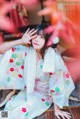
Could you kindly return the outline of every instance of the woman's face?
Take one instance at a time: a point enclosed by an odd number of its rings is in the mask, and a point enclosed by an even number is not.
[[[32,39],[32,44],[35,49],[38,50],[42,49],[45,43],[45,40],[43,36],[39,35],[37,35],[36,38]]]

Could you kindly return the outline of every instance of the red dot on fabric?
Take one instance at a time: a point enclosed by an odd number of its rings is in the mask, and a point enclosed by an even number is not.
[[[20,79],[21,78],[24,77],[20,74],[18,75]]]
[[[11,60],[8,62],[12,63],[13,61],[13,59],[9,59]]]
[[[56,91],[52,90],[50,91],[53,93]]]
[[[12,48],[12,51],[15,52],[16,48]]]
[[[26,108],[22,108],[22,112],[26,113],[25,112],[27,111]]]
[[[50,72],[49,74],[51,75],[54,74]]]
[[[44,101],[46,100],[42,98],[42,101]]]
[[[21,68],[24,69],[24,66],[22,64]]]
[[[10,68],[11,73],[13,70],[14,72],[14,68]]]
[[[70,76],[68,72],[66,75],[66,78],[69,78]]]

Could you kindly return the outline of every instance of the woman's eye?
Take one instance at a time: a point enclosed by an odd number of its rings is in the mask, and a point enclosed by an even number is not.
[[[44,36],[41,36],[41,38],[44,38]]]

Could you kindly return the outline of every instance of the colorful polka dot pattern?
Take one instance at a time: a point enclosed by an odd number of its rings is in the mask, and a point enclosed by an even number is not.
[[[51,104],[43,98],[42,99],[41,98],[42,102],[44,102],[46,106],[49,106]]]
[[[17,52],[16,48],[12,48],[12,54],[9,61],[9,66],[7,70],[7,75],[8,73],[6,80],[6,81],[11,84],[8,85],[13,85],[14,84],[13,88],[14,87],[16,87],[16,83],[13,82],[16,82],[16,80],[19,80],[20,83],[23,78],[23,73],[24,67],[22,58],[22,54],[21,51],[18,50]],[[19,87],[20,87],[20,86],[18,83]]]

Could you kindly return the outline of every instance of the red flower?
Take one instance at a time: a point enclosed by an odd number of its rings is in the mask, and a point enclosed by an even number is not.
[[[16,48],[12,48],[12,51],[15,52]]]
[[[69,78],[70,76],[68,72],[66,75],[65,73],[66,78]]]
[[[10,68],[11,73],[13,70],[14,72],[14,68]]]
[[[24,66],[22,64],[21,68],[24,69]]]
[[[9,59],[11,60],[8,62],[12,63],[13,61],[13,59]]]
[[[48,74],[52,75],[54,73],[51,72]]]
[[[22,108],[22,112],[26,113],[25,112],[27,111],[26,108]]]
[[[24,77],[20,74],[18,75],[20,79],[21,78]]]
[[[46,100],[42,98],[41,100],[44,101]]]
[[[52,90],[50,91],[53,93],[56,91]]]

